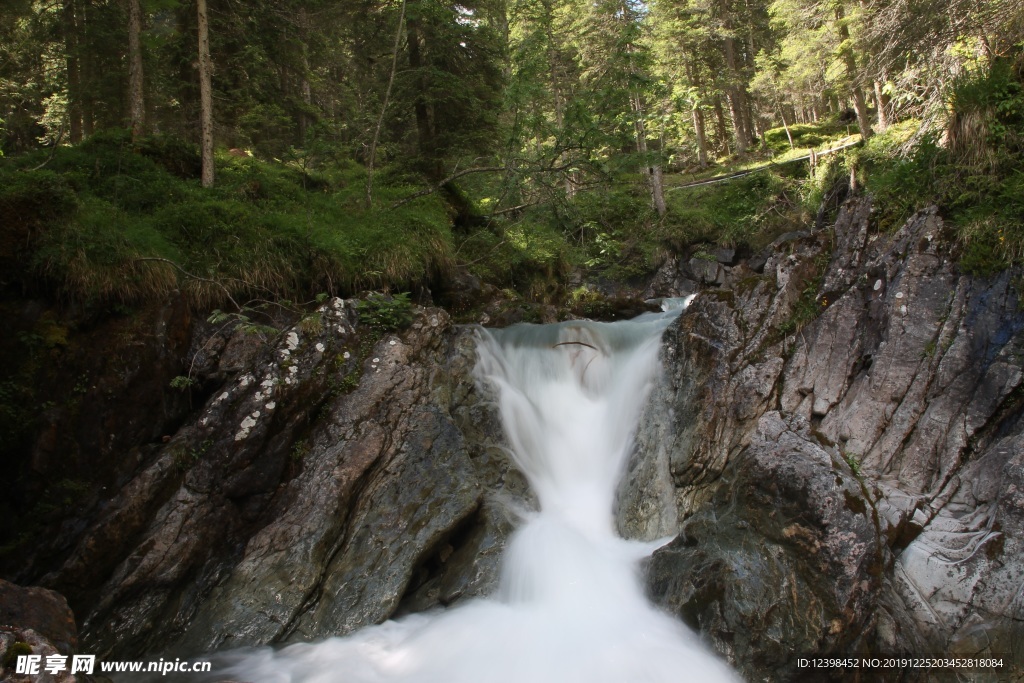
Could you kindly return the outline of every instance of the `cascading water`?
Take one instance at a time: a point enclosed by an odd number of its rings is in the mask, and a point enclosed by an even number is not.
[[[708,682],[737,680],[725,665],[706,651],[684,626],[653,608],[643,594],[637,564],[658,545],[624,541],[615,533],[613,513],[615,490],[629,453],[641,410],[658,366],[659,339],[672,313],[613,323],[572,322],[546,326],[524,325],[479,334],[477,383],[494,388],[513,458],[526,475],[537,498],[538,511],[526,513],[506,549],[498,595],[439,612],[415,615],[319,643],[236,653],[227,676],[259,683],[575,683]]]

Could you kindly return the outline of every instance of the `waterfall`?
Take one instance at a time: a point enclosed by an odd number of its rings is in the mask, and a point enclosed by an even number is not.
[[[413,615],[319,643],[293,645],[276,651],[269,648],[237,654],[232,668],[219,676],[257,683],[663,683],[734,681],[736,677],[679,622],[657,610],[645,599],[638,563],[658,545],[626,541],[616,534],[613,514],[616,488],[629,456],[640,413],[659,366],[658,352],[661,335],[674,313],[644,315],[634,321],[610,323],[579,321],[550,325],[518,325],[504,330],[480,331],[476,377],[482,390],[494,392],[514,461],[525,474],[536,497],[537,510],[522,513],[523,521],[507,545],[497,595],[438,612]]]

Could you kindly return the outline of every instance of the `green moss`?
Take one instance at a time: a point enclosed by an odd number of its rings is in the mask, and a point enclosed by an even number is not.
[[[33,653],[32,646],[28,643],[21,641],[14,641],[7,649],[3,657],[3,668],[7,669],[11,669],[15,667],[19,656],[31,655]]]

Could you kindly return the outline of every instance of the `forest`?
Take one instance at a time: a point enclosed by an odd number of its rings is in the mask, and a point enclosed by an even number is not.
[[[199,305],[226,305],[248,297],[302,299],[321,293],[417,290],[462,271],[529,300],[557,303],[587,294],[566,286],[576,272],[622,281],[653,270],[668,254],[685,248],[699,254],[719,245],[750,251],[813,217],[840,181],[875,193],[886,225],[894,225],[919,208],[936,202],[953,221],[967,270],[993,271],[1019,261],[1024,240],[1024,93],[1021,89],[1023,14],[1020,0],[466,0],[240,2],[229,0],[13,0],[0,9],[0,203],[3,214],[5,286],[88,307],[133,304],[180,288]],[[766,165],[770,167],[730,182],[693,186],[694,181]],[[814,164],[785,162],[835,146],[845,149]]]

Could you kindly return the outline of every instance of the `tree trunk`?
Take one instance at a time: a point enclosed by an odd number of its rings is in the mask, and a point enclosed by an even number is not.
[[[201,134],[202,186],[207,188],[212,187],[214,182],[213,133],[212,72],[209,48],[208,21],[207,4],[206,0],[197,0],[198,38],[201,122]]]
[[[300,87],[302,100],[305,106],[299,117],[300,141],[303,145],[306,139],[307,131],[312,122],[309,112],[312,107],[311,87],[309,77],[308,33],[309,25],[308,13],[304,6],[299,9],[298,17],[301,45],[301,64]]]
[[[708,166],[708,162],[707,145],[705,127],[705,118],[702,110],[699,104],[694,106],[692,114],[697,141],[698,153],[698,164],[702,170]]]
[[[389,101],[397,68],[397,62],[403,26],[405,20],[406,4],[404,0],[402,4],[393,47],[391,68],[388,82],[368,156],[367,166],[366,203],[368,209],[372,206],[372,191],[376,150],[385,114]]]
[[[631,97],[635,118],[636,144],[637,150],[644,161],[644,170],[647,176],[652,198],[652,204],[660,218],[666,214],[666,207],[663,189],[663,176],[660,164],[652,164],[647,157],[648,151],[645,126],[643,118],[644,114],[642,104],[639,95]]]
[[[133,140],[143,135],[145,131],[145,113],[143,67],[141,44],[142,12],[139,0],[127,0],[128,8],[128,50],[129,72],[129,117]]]
[[[564,103],[560,80],[558,74],[558,52],[555,40],[555,34],[553,30],[554,16],[551,2],[541,2],[544,9],[544,22],[547,45],[547,52],[551,93],[556,125],[556,135],[559,140],[563,137],[564,115]],[[564,180],[564,188],[567,199],[572,199],[577,191],[573,172],[566,172]],[[571,164],[572,158],[571,152],[565,155],[560,155],[559,161],[566,160]]]
[[[728,129],[720,96],[716,95],[714,99],[714,108],[716,116],[717,131],[718,137],[724,149],[727,156],[731,155],[729,142]]]
[[[882,85],[878,80],[874,80],[874,92],[876,101],[877,113],[877,119],[879,132],[885,131],[889,124],[886,109],[888,105],[887,98],[882,91]]]
[[[748,147],[749,134],[746,128],[743,114],[744,106],[741,87],[737,83],[739,76],[736,61],[734,38],[726,37],[724,42],[726,62],[731,82],[727,89],[727,98],[729,102],[730,113],[733,123],[736,152],[739,156],[745,155]]]
[[[421,54],[419,22],[407,16],[406,21],[410,69],[419,88],[414,101],[414,112],[417,126],[418,142],[420,153],[424,158],[433,156],[433,141],[428,110],[425,97],[427,84],[422,72],[424,67]]]
[[[782,122],[791,150],[795,149],[795,147],[791,133],[785,117],[784,106],[778,103],[778,109],[780,118]]]
[[[70,143],[75,144],[81,143],[83,137],[81,100],[82,96],[80,75],[79,54],[79,23],[77,19],[73,0],[65,0],[63,6],[63,25],[66,57],[69,128]]]
[[[873,134],[868,117],[867,105],[863,91],[860,85],[860,79],[852,46],[850,46],[850,32],[845,20],[844,12],[841,4],[836,6],[835,14],[842,44],[847,46],[843,50],[843,57],[854,103],[854,108],[857,116],[858,126],[863,139],[867,139]]]
[[[93,96],[93,88],[95,81],[95,72],[92,47],[93,42],[92,38],[93,30],[92,24],[93,14],[90,10],[90,0],[76,0],[79,9],[76,13],[76,19],[79,23],[80,28],[79,35],[80,39],[78,52],[82,111],[82,129],[83,137],[90,137],[95,132],[95,100]]]

